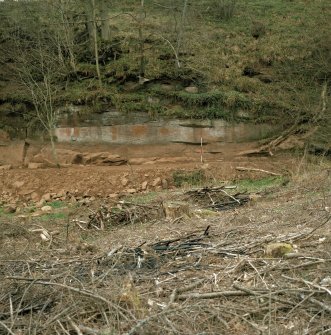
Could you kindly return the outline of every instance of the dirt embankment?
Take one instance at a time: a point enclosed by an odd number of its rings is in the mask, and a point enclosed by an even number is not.
[[[254,147],[255,143],[243,144],[216,144],[204,146],[201,153],[201,148],[193,145],[176,144],[162,145],[141,145],[121,146],[99,145],[58,145],[57,150],[58,157],[62,167],[57,169],[49,146],[42,146],[37,144],[22,142],[12,142],[0,148],[2,168],[0,173],[1,193],[2,198],[6,203],[21,200],[39,202],[45,194],[50,193],[56,198],[70,198],[74,196],[114,197],[124,193],[134,193],[173,188],[173,174],[177,171],[187,171],[202,170],[206,180],[235,180],[233,179],[264,177],[266,173],[253,171],[238,171],[236,167],[241,166],[262,169],[272,172],[285,173],[293,164],[292,158],[285,155],[277,155],[273,157],[245,157],[237,154]]]

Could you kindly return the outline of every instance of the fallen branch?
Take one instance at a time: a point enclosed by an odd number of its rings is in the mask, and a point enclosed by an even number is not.
[[[312,303],[316,305],[317,305],[322,308],[326,311],[330,313],[331,313],[331,306],[327,305],[326,304],[319,301],[313,298],[309,298],[308,300]]]
[[[268,174],[275,176],[282,176],[281,174],[272,172],[270,171],[265,170],[256,168],[240,167],[236,167],[235,169],[239,171],[249,171],[260,172]]]
[[[111,301],[110,301],[103,297],[90,291],[74,287],[59,283],[45,281],[38,279],[28,278],[15,276],[11,276],[9,277],[5,277],[6,279],[11,280],[16,280],[30,282],[33,284],[36,284],[50,286],[55,286],[63,288],[83,295],[89,297],[99,300],[109,305],[112,305]]]
[[[178,300],[193,299],[212,299],[220,297],[239,296],[243,296],[250,295],[246,292],[240,291],[235,290],[237,291],[222,291],[218,292],[202,293],[191,293],[178,295],[177,298]]]

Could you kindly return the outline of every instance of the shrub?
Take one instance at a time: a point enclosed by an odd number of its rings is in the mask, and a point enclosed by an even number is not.
[[[184,185],[191,185],[189,186],[201,184],[202,182],[206,180],[206,178],[205,174],[203,170],[197,170],[195,171],[175,171],[173,174],[173,180],[174,184],[176,187],[180,187]]]

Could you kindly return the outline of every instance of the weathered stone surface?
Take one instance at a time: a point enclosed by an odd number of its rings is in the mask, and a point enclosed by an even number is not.
[[[187,86],[189,87],[185,87],[185,91],[189,93],[193,93],[194,94],[199,92],[199,91],[198,87],[194,86]]]
[[[56,149],[57,159],[58,157],[58,162],[60,165],[81,164],[83,161],[83,154],[80,153],[75,151],[64,149]],[[48,166],[53,166],[57,163],[55,160],[51,149],[47,147],[45,147],[36,155],[32,158],[32,162],[35,163],[43,163]]]
[[[127,188],[126,193],[131,194],[137,193],[137,190],[133,188],[132,189],[128,189]]]
[[[28,165],[28,168],[31,169],[35,169],[44,168],[45,166],[45,164],[43,163],[30,162]]]
[[[47,194],[44,194],[41,198],[45,201],[47,202],[51,200],[51,194],[49,193],[45,193]]]
[[[41,211],[44,212],[50,212],[54,209],[50,206],[46,206],[48,205],[41,207]]]
[[[124,187],[128,185],[129,181],[128,179],[124,177],[124,178],[121,179],[121,183],[123,187],[124,185]]]
[[[161,185],[161,179],[162,178],[158,177],[154,179],[152,183],[152,186],[155,187]]]
[[[148,181],[144,181],[141,185],[141,190],[145,191],[146,190],[148,185]]]
[[[40,197],[38,193],[36,192],[32,192],[30,196],[32,201],[36,202],[40,200]]]
[[[127,163],[127,160],[120,157],[119,155],[113,154],[106,152],[100,152],[98,153],[88,154],[84,154],[83,157],[83,163],[89,165],[89,164],[96,165],[111,165],[116,166],[123,165]]]

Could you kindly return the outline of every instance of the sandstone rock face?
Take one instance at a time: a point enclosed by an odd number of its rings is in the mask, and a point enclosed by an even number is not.
[[[57,158],[60,165],[70,165],[74,164],[95,165],[114,165],[116,166],[126,164],[127,160],[122,158],[118,155],[112,154],[108,152],[88,153],[81,153],[76,151],[64,149],[56,149]],[[36,164],[43,164],[44,168],[46,166],[51,167],[56,165],[56,163],[52,152],[50,148],[43,148],[39,153],[34,156],[28,166],[30,168],[39,168],[42,166]]]
[[[89,164],[96,165],[112,165],[116,166],[123,165],[127,163],[127,160],[122,158],[118,155],[113,154],[106,152],[99,152],[101,153],[85,154],[83,156],[83,163],[89,165]]]

